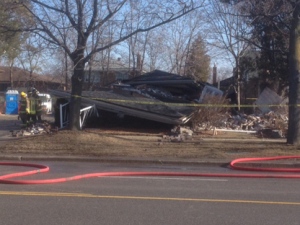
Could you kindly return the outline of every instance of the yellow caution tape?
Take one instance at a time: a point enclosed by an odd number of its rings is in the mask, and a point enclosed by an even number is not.
[[[150,98],[149,101],[141,101],[131,100],[117,99],[97,98],[92,98],[84,97],[76,95],[72,95],[76,98],[88,99],[106,102],[126,103],[127,104],[133,103],[135,104],[154,105],[163,105],[177,107],[216,107],[231,108],[235,108],[239,105],[235,104],[224,104],[204,103],[170,103],[158,101],[156,102],[151,102]],[[287,107],[290,105],[266,104],[261,105],[253,104],[246,104],[248,105],[243,104],[238,107],[244,108],[261,107]],[[296,106],[299,108],[300,104]]]

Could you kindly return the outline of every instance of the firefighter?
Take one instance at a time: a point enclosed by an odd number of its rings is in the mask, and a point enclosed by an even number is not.
[[[35,123],[36,123],[36,102],[35,98],[33,94],[33,90],[35,89],[31,88],[28,92],[28,98],[29,102],[28,109],[28,114],[27,119],[30,124]]]
[[[35,102],[36,108],[35,106],[36,111],[36,115],[38,122],[39,122],[43,121],[41,120],[42,110],[42,103],[40,98],[38,94],[39,94],[39,91],[38,90],[34,88],[33,91],[33,97],[35,98]]]
[[[22,126],[27,126],[27,121],[29,110],[28,105],[29,107],[29,100],[26,93],[25,92],[21,92],[21,98],[19,104],[19,118],[20,118],[22,122]]]

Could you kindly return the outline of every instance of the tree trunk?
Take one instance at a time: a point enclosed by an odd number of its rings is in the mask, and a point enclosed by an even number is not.
[[[82,59],[83,59],[83,52],[77,52],[76,57],[75,55],[75,60],[73,60],[75,66],[74,67],[74,71],[71,79],[72,85],[70,103],[70,112],[69,129],[74,130],[80,130],[80,123],[79,123],[81,104],[82,87],[84,80],[84,63]]]
[[[300,145],[300,110],[299,106],[300,100],[300,84],[299,86],[300,80],[300,19],[299,21],[300,13],[300,4],[296,2],[295,12],[294,10],[290,37],[289,56],[289,118],[288,129],[287,144]]]

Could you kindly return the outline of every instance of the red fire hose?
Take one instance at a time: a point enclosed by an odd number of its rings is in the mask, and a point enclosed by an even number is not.
[[[300,175],[296,174],[239,174],[217,173],[192,173],[170,172],[103,172],[93,173],[78,175],[70,177],[62,178],[49,179],[37,180],[10,180],[13,178],[36,174],[38,173],[49,172],[49,167],[44,165],[23,163],[0,162],[0,166],[11,166],[30,167],[37,168],[30,171],[14,173],[0,176],[0,183],[5,184],[49,184],[58,183],[82,179],[86,178],[99,177],[124,176],[178,176],[201,177],[217,177],[240,178],[300,178]],[[290,160],[299,159],[300,156],[281,156],[277,157],[251,158],[242,158],[234,160],[230,162],[230,168],[237,170],[255,171],[268,172],[300,172],[300,168],[289,168],[267,167],[269,168],[261,167],[252,167],[240,165],[243,163],[248,163],[247,164],[255,162],[262,162],[274,160]]]

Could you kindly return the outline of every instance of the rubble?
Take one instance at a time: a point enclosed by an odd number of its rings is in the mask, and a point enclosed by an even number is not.
[[[171,128],[171,133],[167,135],[163,135],[162,138],[161,142],[183,142],[187,140],[191,140],[194,132],[188,127],[185,127],[177,126],[172,129]]]
[[[214,135],[216,135],[220,132],[236,132],[257,133],[259,137],[270,138],[282,138],[286,137],[288,126],[288,119],[287,115],[274,112],[275,111],[269,111],[271,112],[258,114],[258,115],[254,114],[246,115],[248,114],[231,115],[227,114],[227,119],[223,119],[219,121],[213,121],[220,126],[213,126],[207,127],[206,124],[199,124],[198,130],[212,130]]]
[[[58,128],[56,127],[53,128],[52,126],[49,122],[45,121],[44,122],[33,124],[25,128],[18,130],[10,130],[12,137],[20,137],[36,135],[45,134],[52,134],[58,131]]]
[[[228,112],[224,114],[218,114],[213,117],[216,120],[212,121],[206,121],[193,126],[194,127],[187,127],[175,126],[171,131],[170,135],[165,135],[162,137],[162,141],[181,142],[193,139],[193,133],[200,134],[203,132],[211,131],[212,135],[214,136],[224,132],[230,132],[243,133],[254,134],[260,138],[286,138],[288,126],[288,116],[282,110],[276,111],[270,111],[266,113],[252,114],[249,115],[245,114],[232,115]]]
[[[214,135],[216,135],[220,132],[237,132],[256,133],[259,137],[266,138],[282,138],[286,137],[287,133],[288,125],[288,114],[287,99],[282,98],[273,91],[268,88],[265,88],[258,98],[253,104],[253,114],[245,114],[237,112],[234,114],[232,114],[227,111],[225,112],[220,110],[215,112],[211,110],[205,113],[210,115],[210,122],[205,121],[205,122],[198,123],[195,129],[201,130],[212,130]]]

